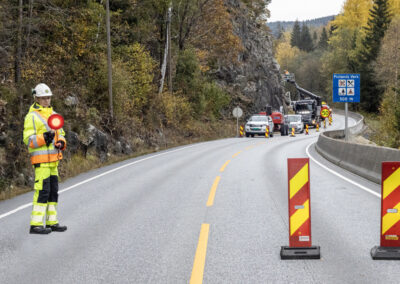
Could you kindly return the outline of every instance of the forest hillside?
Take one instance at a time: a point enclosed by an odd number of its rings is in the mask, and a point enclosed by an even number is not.
[[[292,29],[281,33],[274,43],[275,56],[282,69],[295,74],[296,82],[304,88],[323,97],[332,106],[332,77],[334,73],[342,74],[355,73],[361,75],[361,102],[349,104],[351,109],[362,113],[373,121],[374,131],[366,133],[365,137],[382,146],[400,148],[400,86],[400,0],[346,0],[340,14],[324,26],[314,27],[296,21]],[[343,107],[343,103],[337,103],[335,107]]]
[[[0,5],[0,199],[11,196],[20,190],[29,189],[33,183],[33,173],[26,147],[22,141],[24,117],[33,101],[31,90],[39,83],[46,83],[53,92],[52,106],[65,118],[65,128],[68,147],[60,169],[62,179],[94,167],[142,153],[181,144],[236,135],[231,113],[234,106],[240,106],[248,113],[263,110],[267,104],[277,107],[285,103],[283,97],[284,91],[280,83],[279,67],[273,56],[273,43],[265,23],[269,0],[125,0],[109,1],[111,66],[108,61],[107,36],[107,1],[99,0],[78,1],[66,0],[39,1],[25,0],[14,1],[4,0]]]

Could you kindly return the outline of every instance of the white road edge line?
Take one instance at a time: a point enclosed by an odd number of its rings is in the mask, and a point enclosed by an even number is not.
[[[306,152],[309,158],[310,158],[321,167],[325,169],[331,173],[354,185],[367,192],[371,194],[377,196],[375,197],[381,198],[381,195],[370,189],[362,185],[357,183],[346,177],[345,177],[338,173],[333,170],[332,170],[325,166],[310,155],[309,150],[313,143],[314,144],[317,142],[313,142],[309,144],[306,149]]]
[[[145,161],[150,159],[168,154],[186,149],[197,146],[199,144],[197,144],[189,146],[170,151],[158,154],[139,160],[130,163],[119,167],[108,171],[93,177],[81,182],[71,186],[59,191],[59,194],[63,193],[79,186],[87,183],[91,181],[119,170],[132,165]],[[2,219],[17,212],[29,207],[32,206],[32,201],[31,203],[25,204],[20,206],[15,209],[0,215],[0,219]]]

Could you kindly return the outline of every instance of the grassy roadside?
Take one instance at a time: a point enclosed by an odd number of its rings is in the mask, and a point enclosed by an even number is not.
[[[102,162],[96,154],[87,154],[85,158],[82,154],[74,154],[70,159],[66,159],[61,162],[59,168],[60,182],[65,181],[82,173],[119,162],[155,152],[189,144],[208,141],[225,138],[235,137],[236,133],[236,122],[228,120],[230,121],[223,121],[204,123],[196,122],[195,129],[199,131],[188,138],[177,130],[165,130],[165,136],[155,145],[150,146],[143,143],[135,143],[134,148],[134,152],[130,155],[109,155],[107,162]],[[4,190],[0,192],[0,201],[12,198],[16,196],[33,190],[31,187],[11,185]]]
[[[363,137],[372,142],[378,145],[382,146],[380,142],[379,135],[379,131],[381,127],[379,116],[378,114],[373,114],[365,112],[358,112],[364,116],[364,122],[367,127],[368,127],[362,134]]]

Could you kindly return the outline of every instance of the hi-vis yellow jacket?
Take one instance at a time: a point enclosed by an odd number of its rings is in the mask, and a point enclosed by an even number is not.
[[[48,118],[54,113],[52,107],[45,108],[35,102],[30,108],[28,113],[25,118],[24,124],[23,141],[28,147],[31,158],[31,164],[56,162],[62,159],[62,152],[55,148],[55,143],[60,140],[64,141],[64,146],[63,151],[66,147],[65,132],[61,129],[57,130],[53,142],[48,147],[46,144],[43,133],[51,130],[47,123]]]

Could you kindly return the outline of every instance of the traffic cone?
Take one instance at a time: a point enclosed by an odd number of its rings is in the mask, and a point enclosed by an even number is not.
[[[291,135],[289,136],[294,137],[295,137],[295,129],[296,128],[292,127]]]
[[[306,124],[305,135],[309,135],[309,129],[308,124]]]
[[[269,138],[269,127],[266,127],[265,136],[267,138]]]
[[[317,123],[316,126],[316,132],[319,132],[319,123]]]
[[[331,127],[332,123],[332,116],[330,114],[329,119],[329,124]]]
[[[326,120],[325,118],[323,122],[324,128],[326,128]]]

